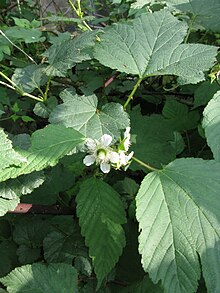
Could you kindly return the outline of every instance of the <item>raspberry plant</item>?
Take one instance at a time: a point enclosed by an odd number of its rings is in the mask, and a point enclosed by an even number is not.
[[[164,292],[169,293],[220,292],[220,194],[220,73],[218,49],[220,32],[220,0],[170,0],[132,1],[124,0],[96,3],[92,6],[85,1],[66,1],[72,11],[68,16],[64,13],[42,15],[40,5],[34,1],[5,1],[0,4],[1,13],[0,26],[0,200],[0,280],[1,292],[19,293],[26,292],[107,292]],[[73,29],[73,33],[69,32],[67,24]]]

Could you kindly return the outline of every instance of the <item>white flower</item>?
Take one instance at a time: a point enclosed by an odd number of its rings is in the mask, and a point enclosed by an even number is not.
[[[86,144],[88,151],[89,155],[88,155],[84,158],[83,163],[87,166],[89,166],[95,163],[100,166],[101,171],[104,173],[109,173],[111,167],[111,163],[116,164],[118,164],[119,160],[119,154],[113,150],[110,146],[112,141],[112,137],[108,134],[104,134],[100,139],[100,141],[89,138],[87,139]]]
[[[134,153],[133,151],[129,154],[128,155],[123,151],[122,150],[119,154],[119,163],[120,167],[123,166],[125,166],[129,164],[132,157]]]
[[[125,151],[128,151],[131,144],[131,140],[130,129],[132,128],[128,127],[127,127],[124,133],[124,136],[123,143]]]

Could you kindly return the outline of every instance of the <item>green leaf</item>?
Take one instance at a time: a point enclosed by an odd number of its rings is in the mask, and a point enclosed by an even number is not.
[[[0,129],[0,170],[3,169],[9,168],[11,166],[21,166],[25,161],[26,163],[26,158],[25,158],[18,153],[13,150],[11,141],[6,137],[8,136],[4,133],[3,129]]]
[[[23,41],[27,44],[32,43],[41,42],[45,41],[45,37],[42,36],[42,32],[38,29],[34,28],[30,29],[28,28],[24,28],[15,26],[13,27],[9,27],[5,32],[6,36],[10,39],[15,40],[19,40]]]
[[[27,66],[23,68],[16,68],[13,75],[12,76],[12,81],[25,92],[30,93],[37,88],[39,88],[47,82],[48,78],[44,73],[45,66],[43,65],[37,65],[33,64]]]
[[[86,60],[90,60],[92,56],[92,51],[91,49],[94,45],[95,38],[97,32],[85,32],[75,38],[70,40],[66,40],[58,44],[52,45],[44,54],[45,57],[48,57],[48,62],[49,64],[44,72],[49,76],[66,76],[67,70],[72,68],[75,64]]]
[[[65,234],[61,232],[59,232],[53,231],[46,236],[43,243],[44,245],[44,256],[47,262],[53,262],[51,263],[59,262],[63,262],[67,263],[72,264],[74,258],[78,255],[82,255],[86,256],[87,255],[87,251],[86,251],[83,239],[80,234],[75,231],[71,234]]]
[[[102,64],[125,73],[137,75],[142,78],[151,75],[176,75],[181,77],[181,83],[196,83],[204,79],[203,72],[208,70],[214,64],[217,47],[199,44],[181,44],[187,31],[187,27],[185,22],[177,20],[169,11],[165,9],[158,12],[143,14],[139,17],[127,23],[118,23],[105,30],[104,34],[100,36],[101,40],[95,47],[95,51],[94,55]]]
[[[200,117],[199,112],[195,111],[189,111],[187,105],[185,105],[179,102],[172,99],[167,99],[164,106],[162,113],[165,118],[167,118],[168,122],[170,122],[173,127],[174,130],[180,131],[193,129],[197,127]]]
[[[219,214],[220,204],[219,196],[220,182],[220,164],[214,161],[205,161],[201,159],[187,158],[189,159],[180,159],[171,163],[162,170],[148,174],[144,179],[142,183],[136,199],[137,205],[137,211],[136,215],[141,233],[139,237],[139,251],[142,256],[142,263],[144,270],[148,272],[154,283],[162,279],[162,284],[166,292],[184,293],[191,293],[195,292],[200,278],[200,259],[204,278],[209,292],[218,292],[220,287],[220,269],[219,265],[220,233],[220,218]]]
[[[20,245],[18,249],[17,250],[17,255],[21,264],[25,264],[32,263],[39,259],[41,255],[41,248],[35,247],[29,247],[26,245]]]
[[[0,277],[4,276],[8,273],[17,265],[18,265],[17,255],[16,254],[17,246],[13,241],[5,240],[0,243],[1,258],[0,267]]]
[[[161,288],[157,285],[153,284],[151,280],[150,280],[148,276],[145,276],[142,280],[133,284],[129,286],[124,289],[121,290],[120,293],[129,293],[133,292],[138,293],[148,293],[146,292],[153,293],[161,293],[163,292],[162,288]]]
[[[194,94],[194,108],[205,105],[210,101],[213,96],[219,89],[219,85],[216,83],[211,83],[208,81],[204,82],[196,89],[196,90]]]
[[[5,181],[11,178],[15,178],[21,175],[26,174],[32,173],[34,171],[39,171],[45,168],[50,166],[54,166],[58,163],[59,159],[66,155],[76,147],[80,143],[83,141],[83,136],[78,132],[73,129],[67,129],[66,127],[59,125],[48,125],[48,126],[33,133],[31,139],[32,146],[27,150],[19,150],[26,159],[27,162],[22,164],[22,166],[18,168],[14,167],[7,168],[2,171],[0,175],[0,181]]]
[[[97,107],[98,101],[96,95],[84,96],[79,96],[75,94],[72,90],[68,89],[63,91],[60,95],[64,102],[63,104],[57,106],[51,113],[49,121],[55,124],[62,124],[67,127],[71,127],[77,130],[85,136],[91,138],[95,139],[99,139],[103,134],[108,134],[112,136],[115,142],[120,136],[122,130],[129,126],[129,119],[128,114],[124,111],[123,106],[117,103],[109,103],[105,105],[99,110]]]
[[[220,32],[220,4],[219,0],[209,0],[208,4],[206,0],[181,0],[175,1],[171,0],[167,2],[174,2],[173,6],[177,9],[183,12],[190,12],[195,19],[192,21],[198,25],[202,25],[205,29],[214,31],[215,32]]]
[[[36,263],[31,265],[27,265],[17,268],[11,272],[5,277],[1,278],[0,280],[7,288],[8,292],[13,293],[29,292],[36,293],[44,293],[48,292],[59,293],[73,293],[78,292],[77,285],[77,273],[74,267],[70,265],[59,263],[61,264],[51,264],[47,265],[40,263]]]
[[[125,214],[122,203],[119,196],[116,191],[103,181],[93,178],[91,178],[84,181],[80,187],[80,191],[76,197],[77,205],[77,214],[81,228],[81,233],[85,238],[86,244],[89,248],[89,254],[93,261],[94,269],[98,279],[98,286],[99,288],[103,280],[116,264],[122,252],[122,250],[125,245],[125,238],[123,229],[121,225],[126,222]]]
[[[205,135],[207,139],[207,142],[212,151],[215,160],[220,161],[220,143],[219,145],[220,137],[220,132],[219,134],[220,126],[220,91],[218,91],[210,101],[204,110],[203,115],[204,116],[202,125],[205,130]]]
[[[41,172],[34,172],[34,173],[26,175],[20,176],[18,178],[14,179],[10,179],[4,182],[0,182],[0,197],[2,197],[6,199],[12,199],[17,197],[18,196],[27,194],[31,193],[34,189],[39,187],[44,181],[44,174]]]
[[[5,199],[0,197],[0,217],[5,215],[8,211],[13,211],[16,207],[20,201],[18,197],[16,198],[10,199],[12,200]]]
[[[139,109],[136,107],[131,113],[131,129],[132,137],[134,137],[132,145],[132,150],[134,150],[135,156],[141,160],[153,166],[157,167],[161,167],[162,164],[166,164],[175,159],[175,150],[172,145],[171,141],[172,142],[174,138],[173,130],[173,126],[167,122],[165,118],[160,115],[142,116]],[[140,169],[146,172],[146,169],[140,166],[133,162],[131,168],[135,170]]]

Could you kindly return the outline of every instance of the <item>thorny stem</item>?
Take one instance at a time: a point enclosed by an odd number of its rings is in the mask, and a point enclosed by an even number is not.
[[[27,54],[24,50],[19,47],[13,42],[8,38],[2,30],[0,30],[0,34],[7,39],[8,42],[10,43],[20,51],[32,62],[36,65],[37,65],[37,64],[32,57]]]
[[[151,166],[146,163],[145,163],[133,156],[132,159],[139,164],[144,167],[151,171],[158,171],[160,170]]]
[[[138,80],[129,96],[128,97],[125,103],[123,109],[124,107],[124,111],[131,100],[132,100],[134,95],[143,79],[144,78],[139,77]]]
[[[90,31],[92,31],[91,27],[89,26],[85,20],[83,20],[83,13],[81,9],[81,5],[80,0],[77,0],[77,2],[78,10],[75,6],[71,0],[68,0],[68,2],[76,14],[82,21],[83,25]]]

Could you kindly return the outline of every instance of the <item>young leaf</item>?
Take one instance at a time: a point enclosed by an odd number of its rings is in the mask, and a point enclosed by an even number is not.
[[[69,129],[61,125],[48,125],[48,126],[33,133],[31,139],[32,146],[27,150],[19,150],[25,158],[26,162],[22,164],[20,168],[12,167],[4,168],[0,174],[0,182],[11,178],[15,178],[21,175],[26,174],[32,173],[34,171],[39,171],[47,167],[56,165],[59,159],[66,155],[76,147],[80,143],[83,141],[83,137],[80,133],[73,129]]]
[[[205,161],[201,159],[189,158],[191,159],[179,159],[171,163],[162,170],[148,174],[143,181],[137,196],[137,218],[141,232],[139,239],[139,250],[142,256],[142,261],[143,267],[149,274],[155,284],[161,279],[165,292],[186,293],[195,293],[200,275],[200,262],[198,256],[200,257],[203,274],[209,292],[218,292],[220,288],[220,269],[219,265],[220,249],[220,218],[219,214],[220,204],[220,198],[219,194],[220,184],[220,164],[214,161]]]
[[[57,106],[51,113],[49,121],[52,123],[65,125],[67,127],[71,127],[77,130],[81,133],[87,137],[95,139],[99,139],[104,134],[108,134],[112,136],[114,142],[118,139],[121,133],[121,130],[126,128],[129,124],[129,118],[127,113],[123,109],[122,105],[115,103],[109,103],[105,105],[99,110],[97,107],[98,101],[96,95],[84,96],[79,96],[69,89],[63,91],[60,95],[64,102],[63,104]]]
[[[18,153],[13,150],[12,146],[12,142],[8,139],[6,134],[4,133],[3,129],[0,129],[0,170],[3,169],[7,168],[11,166],[19,166],[26,162],[26,159]]]
[[[51,264],[47,265],[40,263],[35,263],[31,265],[26,265],[15,269],[9,273],[6,277],[1,278],[0,280],[7,288],[8,292],[12,293],[27,292],[32,292],[39,293],[44,292],[63,293],[78,292],[77,285],[77,272],[74,267],[70,265],[61,263],[57,264]]]
[[[97,32],[85,32],[73,39],[64,41],[59,44],[55,44],[50,47],[44,54],[48,59],[49,64],[44,72],[49,76],[66,76],[67,70],[72,68],[75,64],[86,60],[90,60],[92,55],[91,47],[94,46],[95,37]]]
[[[213,153],[214,158],[218,161],[220,161],[220,143],[219,145],[220,137],[220,91],[218,91],[210,101],[204,110],[203,115],[204,116],[203,121],[203,126],[205,130],[205,134],[207,139],[208,144],[210,147]]]
[[[98,279],[98,286],[99,288],[103,280],[116,264],[122,252],[122,250],[125,245],[125,237],[123,229],[121,225],[126,222],[125,214],[121,200],[117,192],[107,184],[101,180],[93,178],[91,178],[84,181],[81,186],[76,199],[77,203],[77,214],[81,228],[81,233],[85,238],[86,244],[89,248],[89,253],[93,261],[94,269]]]
[[[199,44],[181,44],[187,31],[187,27],[185,22],[177,20],[168,10],[165,9],[160,11],[152,13],[144,14],[137,18],[127,24],[116,24],[105,30],[104,34],[100,36],[101,41],[96,44],[94,56],[103,64],[107,66],[125,73],[138,75],[143,78],[149,75],[176,75],[181,77],[181,83],[196,83],[204,79],[203,72],[208,70],[214,64],[217,47]]]

